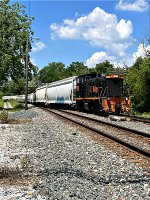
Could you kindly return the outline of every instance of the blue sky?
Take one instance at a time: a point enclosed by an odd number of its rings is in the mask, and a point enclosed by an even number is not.
[[[145,35],[150,32],[149,0],[140,0],[128,1],[124,0],[116,1],[110,0],[100,1],[94,1],[86,0],[80,1],[78,0],[74,1],[70,0],[66,1],[60,0],[62,1],[42,1],[30,0],[30,15],[35,17],[32,26],[34,32],[34,36],[41,39],[38,41],[34,40],[33,47],[31,54],[32,61],[40,68],[42,68],[50,62],[62,62],[67,66],[73,62],[76,61],[84,62],[88,67],[93,67],[96,63],[100,63],[107,59],[116,66],[123,66],[123,64],[131,65],[134,61],[136,57],[140,55],[145,56],[140,45],[144,38],[146,43]],[[29,12],[29,0],[19,2],[25,5],[27,13]],[[144,47],[149,48],[148,44],[144,43]]]

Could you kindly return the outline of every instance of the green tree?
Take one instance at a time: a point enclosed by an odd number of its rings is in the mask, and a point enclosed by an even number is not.
[[[71,65],[67,67],[65,71],[67,77],[73,76],[77,76],[81,75],[86,74],[88,73],[88,69],[87,66],[84,65],[83,62],[73,62],[70,64]]]
[[[95,69],[97,73],[102,74],[103,73],[104,74],[108,73],[110,69],[113,69],[113,65],[107,60],[102,63],[96,64],[96,65]]]
[[[91,67],[93,68],[88,68],[88,73],[95,73],[96,71],[95,67]]]
[[[32,77],[30,81],[29,80],[28,88],[28,92],[29,94],[35,91],[37,87],[39,87],[41,85],[41,81],[39,80],[38,71],[36,71],[33,75],[32,73]]]
[[[8,79],[11,79],[15,81],[19,78],[25,77],[24,76],[25,57],[26,55],[26,44],[27,38],[28,36],[29,42],[29,52],[31,49],[31,35],[33,34],[30,27],[33,18],[29,18],[23,9],[24,9],[24,6],[20,5],[19,3],[9,4],[10,0],[2,0],[4,1],[0,1],[0,31],[1,29],[0,37],[0,47],[1,45],[0,52],[0,85],[4,84]],[[32,66],[29,60],[30,65],[29,66],[30,70],[28,71],[32,70]]]
[[[50,83],[54,81],[60,80],[64,78],[65,78],[65,65],[63,63],[59,62],[51,62],[53,63],[49,63],[48,66],[46,66],[40,70],[38,74],[39,76],[39,80],[43,83]]]
[[[138,58],[135,63],[129,70],[129,72],[126,77],[126,86],[128,90],[129,90],[131,95],[132,107],[134,111],[145,112],[149,112],[150,110],[150,71],[150,57],[149,57],[142,59],[143,58]]]
[[[143,61],[143,58],[142,57],[138,57],[135,62],[132,66],[133,69],[139,70],[141,65],[142,65]]]
[[[17,81],[17,82],[12,80],[8,81],[5,85],[2,90],[5,95],[19,95],[24,93],[24,89],[25,81],[23,78],[19,78]]]

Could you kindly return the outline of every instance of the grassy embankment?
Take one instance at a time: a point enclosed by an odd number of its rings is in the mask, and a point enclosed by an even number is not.
[[[3,108],[4,104],[3,99],[0,99],[0,108]]]
[[[135,111],[130,112],[131,115],[133,115],[141,117],[150,118],[150,112],[146,113],[148,112],[144,112],[142,113]]]
[[[19,111],[23,109],[23,103],[20,103],[15,100],[9,100],[5,103],[8,103],[9,102],[13,108],[14,109],[8,110],[0,110],[0,123],[5,124],[16,124],[29,123],[33,120],[29,118],[30,119],[21,119],[9,118],[8,112],[14,112]],[[0,106],[3,108],[4,103],[2,99],[0,99]]]
[[[13,108],[11,111],[16,112],[14,111],[19,111],[23,108],[23,104],[22,103],[15,101],[17,100],[11,99],[13,100],[8,100],[8,101],[11,105]],[[3,108],[4,107],[4,103],[3,99],[0,99],[0,108]]]
[[[149,113],[143,112],[145,113],[137,113],[136,115],[141,117],[150,118],[150,111]]]
[[[21,111],[19,110],[23,109],[23,104],[13,99],[11,99],[7,101],[11,104],[11,106],[14,108],[10,111],[16,112],[14,111]],[[3,99],[0,98],[0,108],[3,108],[4,107],[4,103]]]
[[[12,108],[13,107],[12,111],[14,112],[15,111],[21,111],[19,110],[23,109],[23,104],[19,102],[15,101],[17,100],[12,99],[7,101],[11,104]]]

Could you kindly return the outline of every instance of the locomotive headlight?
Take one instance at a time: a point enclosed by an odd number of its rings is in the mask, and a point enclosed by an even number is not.
[[[107,100],[109,101],[110,99],[108,96]]]
[[[126,97],[125,100],[128,100],[128,97]]]

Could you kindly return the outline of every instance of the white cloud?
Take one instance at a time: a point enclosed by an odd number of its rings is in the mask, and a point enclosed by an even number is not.
[[[146,57],[146,51],[149,51],[150,53],[150,45],[145,46],[144,44],[140,44],[137,49],[135,53],[128,55],[123,56],[125,57],[117,56],[113,56],[107,52],[105,52],[103,51],[94,53],[91,57],[86,60],[85,65],[89,67],[89,68],[97,66],[96,65],[96,64],[101,63],[107,60],[112,64],[115,66],[113,67],[119,67],[132,66],[134,62],[135,62],[138,57],[142,57],[142,58]]]
[[[123,19],[121,19],[117,25],[116,28],[118,31],[120,35],[120,38],[123,39],[129,38],[129,37],[132,33],[132,29],[128,27],[132,27],[132,22],[128,20],[127,22]]]
[[[34,47],[32,47],[32,52],[35,52],[43,50],[46,46],[43,42],[36,42]]]
[[[75,20],[65,19],[61,25],[54,23],[50,25],[50,28],[52,32],[51,35],[51,39],[57,39],[55,38],[66,39],[74,39],[78,40],[81,39],[87,41],[91,44],[95,46],[101,47],[117,55],[121,55],[123,56],[126,49],[130,44],[131,40],[131,35],[133,31],[132,24],[133,23],[129,20],[125,21],[127,20],[122,19],[119,21],[117,20],[117,16],[113,14],[108,13],[98,7],[96,7],[92,12],[86,15],[79,17]]]
[[[95,65],[101,62],[102,62],[102,60],[106,57],[106,53],[104,52],[98,52],[94,53],[88,60],[87,58],[85,65],[89,67],[95,67]]]
[[[114,66],[117,66],[118,65],[117,58],[114,56],[107,55],[109,54],[103,51],[100,52],[97,52],[93,54],[90,58],[86,60],[85,65],[89,67],[94,67],[97,65],[95,64],[101,63],[107,60],[112,64],[114,64]]]
[[[120,10],[129,11],[143,12],[147,10],[149,7],[149,3],[147,1],[143,0],[135,0],[133,3],[133,0],[130,4],[129,1],[125,2],[124,0],[120,0],[118,4],[116,5],[116,9]]]
[[[146,52],[149,51],[150,53],[150,45],[146,46],[145,47],[144,43],[143,43],[139,45],[136,52],[134,53],[133,54],[133,61],[135,61],[138,57],[142,57],[142,58],[146,57]]]

